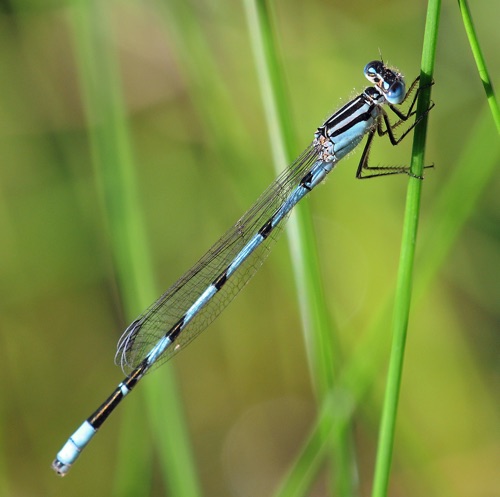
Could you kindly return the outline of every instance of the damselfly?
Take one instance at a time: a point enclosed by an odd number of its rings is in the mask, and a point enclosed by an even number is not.
[[[373,61],[365,66],[364,75],[373,84],[337,111],[318,128],[310,145],[267,189],[235,225],[187,272],[175,283],[148,309],[127,328],[118,343],[116,360],[127,375],[108,398],[73,434],[58,453],[51,467],[60,475],[65,475],[108,416],[151,368],[169,359],[205,329],[223,310],[260,267],[294,206],[321,182],[343,157],[355,148],[367,133],[368,138],[356,174],[358,179],[391,174],[406,173],[413,176],[407,167],[370,167],[368,163],[369,153],[374,135],[387,136],[392,145],[396,145],[412,130],[419,118],[397,139],[393,129],[415,115],[414,109],[418,94],[417,90],[407,111],[403,112],[397,107],[406,101],[418,83],[418,77],[406,92],[404,80],[400,73],[388,67],[381,61]],[[385,107],[394,113],[398,120],[391,122]]]

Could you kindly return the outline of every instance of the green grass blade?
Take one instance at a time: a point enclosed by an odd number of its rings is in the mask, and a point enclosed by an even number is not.
[[[75,42],[79,58],[80,76],[84,91],[87,116],[91,129],[91,143],[96,174],[102,195],[104,216],[109,227],[111,250],[127,317],[131,319],[154,300],[158,293],[154,283],[153,268],[145,230],[124,106],[121,93],[116,57],[104,34],[112,31],[107,20],[106,7],[99,2],[81,2],[74,10]],[[199,494],[180,403],[177,399],[171,371],[165,366],[160,373],[143,381],[147,405],[155,430],[156,446],[160,453],[165,481],[173,495],[193,497]],[[145,447],[138,441],[137,430],[128,430],[122,434],[121,449],[127,452],[128,457],[121,455],[119,460],[122,464],[117,468],[115,495],[137,495],[150,486],[151,471],[149,467],[150,457],[144,457]],[[127,425],[143,425],[144,413],[137,409],[128,411]],[[157,397],[163,398],[163,406],[158,406]],[[175,439],[175,447],[169,442]],[[169,422],[164,424],[167,414]],[[175,460],[178,464],[169,464]]]
[[[400,189],[406,177],[364,183],[351,178],[360,150],[344,160],[324,185],[307,200],[312,210],[327,304],[336,321],[334,340],[342,344],[342,358],[335,368],[335,391],[351,397],[349,410],[328,397],[318,408],[304,351],[287,247],[279,241],[263,270],[211,328],[173,362],[153,372],[104,427],[66,478],[57,478],[48,466],[67,436],[123,376],[111,363],[115,341],[127,320],[143,307],[133,302],[139,289],[129,275],[132,309],[125,310],[126,291],[111,250],[111,229],[96,184],[104,175],[93,173],[91,151],[98,162],[128,160],[140,197],[134,201],[146,216],[137,240],[149,243],[143,262],[153,266],[160,286],[143,295],[146,305],[204,252],[251,204],[274,177],[258,84],[242,2],[188,2],[181,0],[142,2],[100,2],[105,11],[77,22],[75,9],[86,2],[21,2],[14,0],[0,14],[1,105],[0,250],[2,263],[0,336],[4,377],[1,413],[0,495],[132,496],[174,495],[177,484],[163,483],[170,477],[192,482],[186,469],[165,471],[181,460],[155,446],[170,420],[170,409],[146,408],[147,389],[159,387],[153,399],[163,403],[172,368],[182,379],[182,393],[204,494],[211,495],[271,495],[283,478],[278,496],[329,495],[331,441],[346,422],[355,423],[361,496],[371,492],[373,458],[388,360],[398,233],[404,209]],[[498,482],[498,361],[495,355],[499,315],[499,248],[497,179],[500,151],[498,132],[480,78],[456,3],[443,18],[432,98],[437,104],[430,116],[425,163],[436,163],[423,184],[411,310],[389,493],[415,497],[497,495]],[[358,65],[381,54],[411,78],[418,63],[426,3],[410,2],[396,11],[392,2],[336,2],[272,2],[273,33],[282,50],[292,120],[300,148],[320,120],[363,85]],[[493,86],[495,85],[496,2],[471,2],[469,6]],[[373,163],[408,163],[400,149],[376,139]],[[120,77],[116,77],[115,53],[104,54],[99,65],[93,54],[110,44],[118,56]],[[119,116],[90,133],[102,103],[102,114]],[[75,37],[75,23],[85,22],[83,37],[100,38],[99,44]],[[94,100],[83,107],[83,90]]]
[[[297,206],[296,216],[292,216],[288,228],[288,237],[306,344],[311,375],[320,403],[334,387],[334,373],[337,360],[338,347],[334,342],[329,321],[328,307],[324,296],[317,250],[314,240],[314,232],[309,208],[307,203]],[[276,46],[272,16],[268,2],[262,1],[246,0],[245,4],[253,49],[268,126],[269,138],[272,145],[275,169],[278,175],[292,160],[296,152],[296,140],[289,111],[290,105],[286,98],[287,92]],[[345,426],[343,430],[338,430],[331,440],[331,449],[334,459],[336,478],[336,495],[344,496],[353,495],[355,483],[352,452],[349,427]],[[302,461],[306,460],[311,451],[306,451]]]
[[[496,132],[491,125],[491,117],[485,110],[481,118],[472,128],[452,174],[429,210],[436,214],[430,219],[422,236],[421,249],[424,256],[419,263],[419,269],[415,276],[415,290],[413,299],[413,308],[418,307],[448,256],[466,222],[474,211],[497,169],[500,158],[500,144],[496,138]],[[379,314],[373,317],[373,321],[366,331],[363,341],[341,374],[339,382],[339,389],[350,392],[354,406],[353,411],[363,402],[378,373],[383,366],[385,358],[385,348],[380,343],[385,331],[386,323],[390,317],[390,304],[395,300],[392,294],[386,298],[386,304],[382,306]],[[483,146],[484,143],[494,144],[494,146]]]
[[[392,458],[397,412],[402,376],[405,346],[410,308],[415,250],[418,222],[422,181],[416,178],[411,178],[409,183],[402,239],[402,244],[396,291],[395,308],[393,322],[393,337],[384,404],[378,443],[373,490],[373,497],[383,497],[387,496]],[[420,87],[429,85],[432,80],[437,41],[440,7],[440,0],[431,0],[428,5],[428,9],[423,49]],[[423,174],[427,116],[416,127],[414,137],[411,166],[411,171],[418,176]],[[419,94],[417,109],[417,116],[423,115],[430,105],[430,87]]]
[[[347,428],[350,424],[352,417],[354,405],[351,398],[346,398],[345,391],[338,389],[333,391],[326,397],[319,411],[315,424],[292,465],[274,495],[276,497],[301,497],[307,495],[318,474],[331,447],[331,440],[339,438],[339,434],[345,433]],[[346,492],[345,488],[340,491]]]
[[[494,92],[494,90],[477,35],[475,29],[467,0],[458,0],[459,5],[462,16],[465,29],[473,54],[481,80],[483,84],[486,93],[488,104],[498,132],[500,133],[500,108]]]
[[[500,157],[500,145],[495,139],[495,132],[491,126],[491,119],[485,108],[481,118],[473,127],[453,173],[430,210],[436,214],[423,232],[421,247],[425,257],[420,261],[419,270],[415,277],[414,307],[417,307],[436,276],[438,270],[446,259],[466,221],[470,216],[489,182],[496,171]],[[320,413],[315,425],[297,458],[284,479],[277,494],[281,497],[302,496],[319,469],[319,465],[325,453],[325,444],[321,437],[328,436],[354,414],[364,399],[384,361],[383,348],[378,345],[390,313],[389,304],[395,298],[391,295],[378,316],[374,316],[374,322],[369,328],[364,341],[341,374],[339,382],[339,391],[349,392],[351,396],[350,403],[341,402],[333,397],[325,400],[326,406]],[[334,407],[337,412],[335,419],[323,417]],[[496,143],[491,147],[483,147],[479,145],[483,140],[487,143]],[[471,176],[471,163],[479,166],[472,168],[476,173]],[[344,404],[341,415],[338,411],[338,406]]]
[[[299,296],[301,313],[306,335],[309,362],[315,386],[320,397],[324,395],[333,385],[334,358],[332,354],[331,334],[327,309],[322,289],[317,252],[313,241],[314,235],[309,207],[305,203],[297,206],[296,212],[301,212],[300,217],[293,219],[287,229]],[[297,152],[295,145],[297,142],[289,113],[290,105],[286,98],[286,90],[274,40],[271,14],[266,1],[245,0],[245,4],[253,48],[266,115],[276,174],[280,173],[293,159]]]

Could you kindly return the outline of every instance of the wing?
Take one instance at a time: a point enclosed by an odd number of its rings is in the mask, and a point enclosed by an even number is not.
[[[118,343],[115,360],[126,373],[134,369],[146,356],[158,341],[165,336],[213,281],[221,274],[240,252],[245,245],[274,214],[309,170],[317,158],[317,153],[312,143],[264,192],[244,215],[218,240],[196,264],[173,284],[164,294],[126,329]],[[168,347],[155,364],[156,366],[165,362],[197,336],[216,318],[246,284],[262,264],[283,228],[286,218],[284,218],[263,243],[259,245],[217,293],[196,315],[182,331],[172,347]]]

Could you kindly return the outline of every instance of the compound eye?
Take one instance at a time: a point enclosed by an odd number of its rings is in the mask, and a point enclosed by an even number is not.
[[[403,81],[397,81],[390,86],[387,90],[384,88],[385,92],[385,96],[388,102],[392,104],[400,104],[404,100],[405,94],[405,85]]]
[[[367,64],[364,69],[364,73],[366,78],[370,80],[372,80],[376,77],[378,79],[380,75],[383,68],[383,65],[381,61],[372,61]]]

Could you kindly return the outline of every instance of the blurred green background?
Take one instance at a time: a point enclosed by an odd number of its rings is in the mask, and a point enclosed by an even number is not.
[[[91,137],[93,123],[82,75],[85,70],[84,26],[97,31],[99,46],[117,56],[116,96],[125,101],[125,113],[118,126],[126,140],[126,161],[132,165],[159,296],[243,213],[274,178],[272,157],[243,2],[224,0],[216,2],[151,0],[101,2],[98,26],[81,19],[88,6],[85,2],[4,2],[0,17],[0,233],[0,328],[3,381],[0,415],[0,494],[8,496],[49,496],[127,495],[120,487],[120,458],[147,470],[135,495],[166,495],[156,450],[128,451],[120,441],[128,429],[153,448],[153,437],[141,387],[113,415],[65,480],[59,480],[49,466],[62,443],[120,381],[123,373],[112,362],[116,341],[131,318],[123,310],[124,295],[111,248],[116,241],[106,219]],[[499,333],[499,212],[498,139],[455,2],[445,2],[442,13],[426,159],[437,167],[427,172],[423,191],[415,298],[411,316],[392,477],[391,496],[495,496],[500,492]],[[313,424],[317,408],[309,376],[287,244],[282,239],[251,284],[208,330],[168,366],[174,370],[203,496],[271,496]],[[330,317],[345,367],[356,352],[375,362],[370,389],[356,410],[353,425],[361,496],[369,495],[390,341],[390,313],[373,342],[366,331],[391,300],[397,268],[406,186],[406,177],[354,181],[360,151],[347,158],[310,199]],[[365,63],[382,56],[412,80],[418,73],[426,6],[424,2],[279,1],[274,3],[274,31],[280,49],[299,154],[328,114],[366,86],[362,71]],[[500,81],[498,46],[499,3],[483,2],[472,5],[476,27],[494,83]],[[381,164],[407,164],[411,142],[394,149],[377,141],[372,161]],[[322,472],[309,495],[325,495],[325,478]],[[128,410],[141,421],[124,428]],[[96,88],[107,73],[94,72]]]

